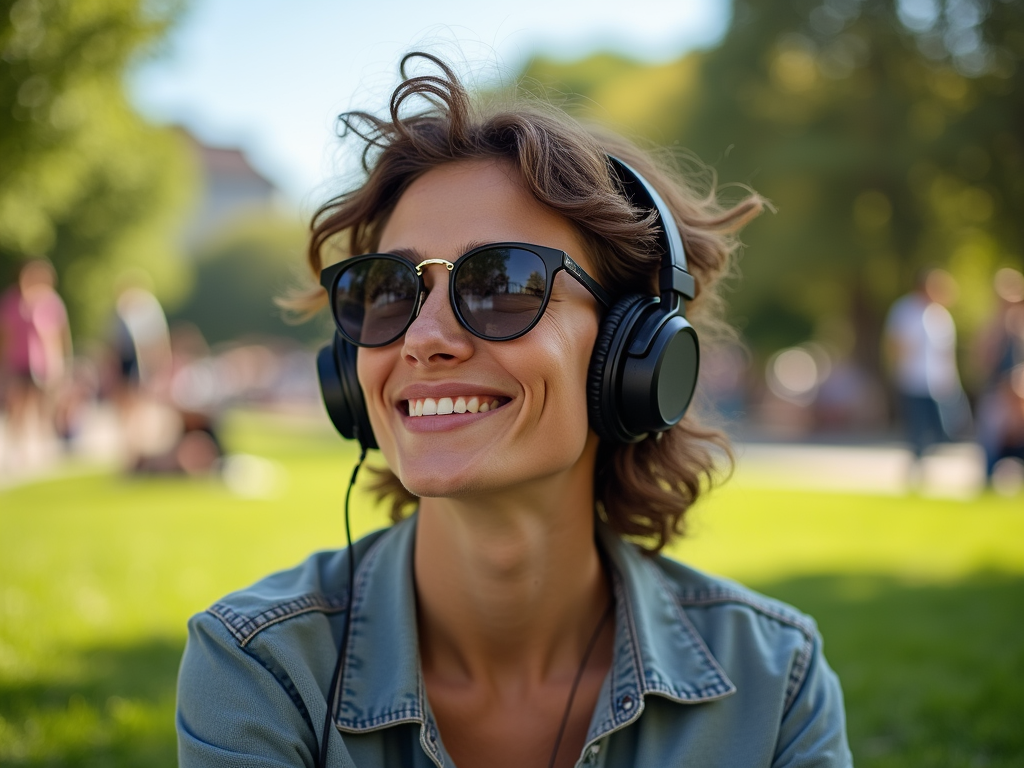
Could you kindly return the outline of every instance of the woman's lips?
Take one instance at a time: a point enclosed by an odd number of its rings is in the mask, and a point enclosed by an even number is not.
[[[501,406],[508,399],[487,395],[462,395],[454,397],[435,397],[413,398],[406,401],[406,414],[411,417],[436,416],[444,416],[453,414],[478,413],[486,413]]]
[[[397,403],[396,410],[401,416],[405,430],[411,433],[436,433],[456,430],[481,420],[490,418],[513,399],[506,396],[484,395],[463,395],[465,396],[411,398]],[[470,410],[471,404],[477,408],[474,412]]]

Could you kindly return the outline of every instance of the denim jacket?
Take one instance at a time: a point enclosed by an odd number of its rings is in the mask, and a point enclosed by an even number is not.
[[[649,558],[602,526],[597,534],[611,572],[615,604],[614,657],[594,710],[577,767],[690,766],[697,768],[816,767],[851,766],[840,685],[823,656],[814,621],[782,603],[662,557]],[[315,766],[329,687],[346,611],[347,564],[345,551],[317,553],[297,568],[270,576],[249,588],[231,595],[192,619],[179,679],[177,722],[180,768]],[[358,560],[342,701],[336,705],[328,765],[363,768],[449,768],[455,764],[446,751],[430,709],[419,664],[412,559],[416,517],[361,539],[353,549]]]

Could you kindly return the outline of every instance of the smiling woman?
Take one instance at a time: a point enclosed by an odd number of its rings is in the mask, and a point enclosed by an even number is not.
[[[395,525],[336,552],[326,552],[224,599],[193,620],[180,678],[178,720],[181,765],[494,766],[849,766],[840,685],[824,659],[814,621],[784,605],[656,554],[682,528],[685,512],[714,478],[713,450],[727,448],[724,438],[687,413],[700,362],[693,319],[708,329],[718,306],[713,288],[734,247],[733,233],[762,207],[755,195],[729,211],[694,193],[623,139],[593,134],[558,112],[519,102],[486,109],[474,104],[451,70],[435,57],[420,54],[438,73],[406,78],[392,98],[389,120],[355,112],[342,119],[365,143],[366,182],[324,205],[314,218],[309,260],[323,287],[293,303],[310,311],[328,303],[338,332],[318,361],[328,412],[341,433],[383,453],[388,469],[376,478],[377,491],[392,504]],[[415,97],[427,101],[426,111],[408,114]]]

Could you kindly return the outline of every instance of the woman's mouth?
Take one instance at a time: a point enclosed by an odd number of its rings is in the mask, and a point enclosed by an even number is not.
[[[410,399],[406,401],[407,412],[410,417],[429,416],[470,413],[485,413],[495,409],[507,402],[507,398],[484,395],[473,395],[471,396],[445,397],[435,398],[430,397]]]

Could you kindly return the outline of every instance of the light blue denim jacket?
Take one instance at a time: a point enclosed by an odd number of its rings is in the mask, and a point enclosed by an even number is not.
[[[783,604],[726,581],[713,578],[664,557],[648,558],[602,526],[598,537],[611,569],[615,603],[614,660],[602,688],[577,767],[690,766],[697,768],[816,767],[851,766],[840,684],[822,655],[821,640],[812,620]],[[177,720],[180,768],[315,766],[329,685],[346,611],[347,564],[345,551],[317,553],[293,570],[278,573],[229,596],[192,620],[179,680]],[[341,702],[335,711],[329,751],[329,766],[447,768],[455,765],[444,747],[429,706],[419,664],[412,565],[416,517],[358,541],[351,632]]]

